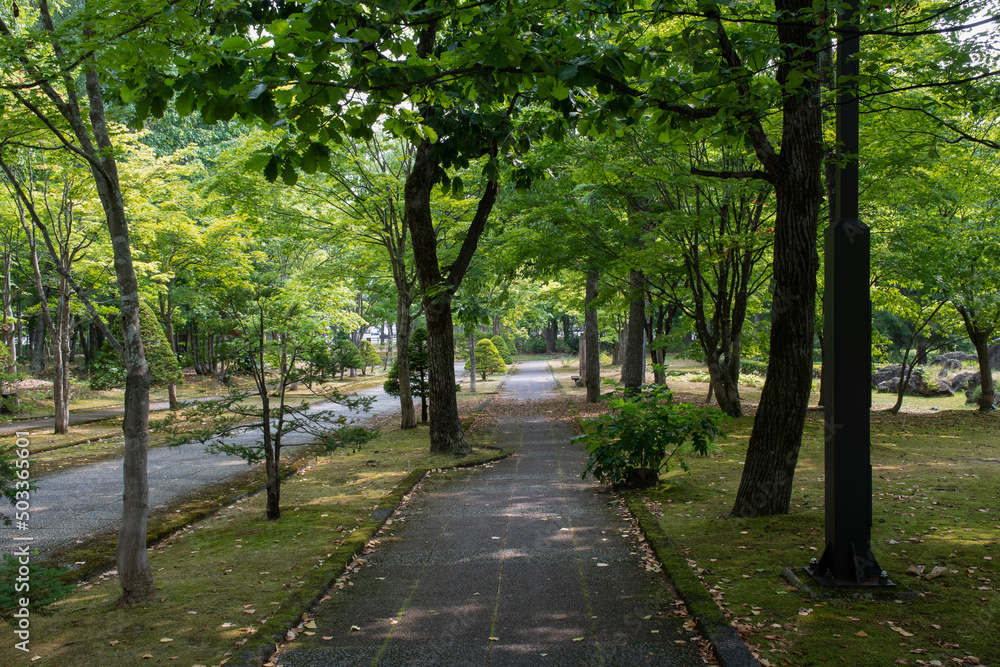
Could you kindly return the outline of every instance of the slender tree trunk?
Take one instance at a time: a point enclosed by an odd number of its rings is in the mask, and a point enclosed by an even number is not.
[[[53,379],[54,401],[55,410],[54,431],[59,434],[65,434],[69,432],[69,359],[71,328],[70,296],[69,284],[62,278],[59,282],[59,298],[54,340],[53,345],[55,373]],[[55,395],[58,387],[58,397]]]
[[[599,275],[597,271],[591,270],[587,275],[585,294],[585,300],[586,308],[585,312],[586,362],[586,375],[584,379],[587,391],[587,403],[597,403],[600,399],[600,385],[601,381],[600,370],[599,328],[596,305],[594,303],[598,296],[598,285]]]
[[[645,374],[645,347],[644,343],[646,323],[645,306],[645,276],[641,270],[630,269],[630,302],[626,341],[621,380],[624,387],[624,393],[628,395],[637,393],[644,382]]]
[[[468,343],[469,347],[469,366],[470,364],[469,375],[470,380],[469,382],[470,392],[475,393],[477,388],[476,370],[475,341],[475,335],[473,330],[469,335]]]
[[[410,381],[410,369],[408,352],[410,336],[410,313],[409,292],[407,289],[405,294],[400,292],[397,299],[397,366],[399,385],[400,411],[401,415],[400,428],[404,430],[413,428],[417,426],[415,409]]]
[[[265,458],[266,484],[266,516],[268,520],[276,520],[280,518],[280,476],[278,452],[275,447],[275,440],[276,434],[272,432],[272,426],[270,416],[270,397],[266,386],[263,365],[257,371],[261,376],[257,383],[264,390],[258,392],[262,400],[262,435]],[[261,364],[264,356],[260,355]]]
[[[887,411],[893,414],[898,414],[902,406],[905,390],[908,385],[915,363],[908,364],[910,349],[907,345],[902,361],[897,388],[897,396],[894,405]]]
[[[825,404],[825,381],[826,371],[825,364],[821,366],[820,381],[818,395],[817,406],[822,408]],[[820,334],[817,338],[819,343],[821,355],[825,355],[824,344],[824,337]],[[825,358],[825,356],[821,356],[821,358]]]
[[[3,280],[2,313],[3,320],[2,329],[2,345],[8,349],[10,356],[5,371],[11,373],[15,371],[18,357],[18,351],[16,329],[16,322],[12,308],[13,300],[13,292],[11,278],[11,267],[12,253],[8,252],[4,254],[3,267]]]

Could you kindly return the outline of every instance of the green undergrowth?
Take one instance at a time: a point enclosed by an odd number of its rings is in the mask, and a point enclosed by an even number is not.
[[[1000,417],[964,411],[892,415],[872,413],[874,511],[873,550],[879,563],[909,596],[902,599],[807,598],[779,576],[783,567],[799,569],[824,550],[822,413],[809,414],[797,471],[790,515],[739,520],[727,518],[738,487],[752,422],[749,417],[729,422],[719,457],[687,459],[692,472],[667,475],[662,486],[643,495],[659,523],[750,645],[771,665],[887,665],[1000,664],[1000,605],[998,563],[1000,559],[1000,460],[995,437]],[[940,566],[947,569],[940,576],[925,580],[907,571],[922,566],[925,574]]]
[[[121,589],[113,572],[81,584],[68,598],[55,605],[53,617],[32,617],[30,653],[16,651],[9,631],[0,635],[0,662],[5,665],[23,657],[24,663],[65,667],[76,665],[198,664],[215,665],[263,648],[298,620],[355,557],[382,523],[373,517],[374,509],[393,509],[424,470],[485,461],[499,456],[482,437],[474,441],[474,453],[463,459],[428,453],[426,426],[413,431],[386,431],[357,453],[337,452],[306,461],[282,487],[282,518],[276,521],[265,521],[263,493],[234,502],[201,521],[186,526],[149,550],[157,586],[155,602],[124,609],[115,606]]]

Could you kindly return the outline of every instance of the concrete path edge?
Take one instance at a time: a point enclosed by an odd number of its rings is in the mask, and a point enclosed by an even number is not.
[[[420,468],[411,472],[390,492],[382,499],[369,516],[344,542],[325,566],[312,573],[296,591],[268,621],[270,632],[263,628],[249,638],[247,642],[226,664],[238,667],[261,667],[274,654],[289,630],[297,626],[307,612],[316,606],[322,597],[326,595],[358,554],[399,507],[403,500],[432,468]],[[504,459],[511,455],[512,451],[498,449],[496,456],[464,464],[459,464],[446,469],[472,467]]]
[[[622,494],[665,572],[694,618],[701,633],[711,642],[721,667],[759,667],[759,663],[752,655],[745,643],[726,618],[689,566],[685,557],[679,551],[648,509],[639,494]]]

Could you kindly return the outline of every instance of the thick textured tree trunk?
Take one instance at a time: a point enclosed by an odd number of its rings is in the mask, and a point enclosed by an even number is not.
[[[784,97],[780,155],[774,149],[758,127],[750,132],[755,149],[775,185],[776,203],[773,260],[772,323],[768,372],[748,446],[748,451],[732,515],[746,517],[787,513],[812,383],[816,279],[818,268],[817,227],[824,190],[821,176],[823,159],[822,124],[818,81],[814,75],[818,66],[814,19],[808,18],[813,10],[809,0],[777,0],[776,10],[787,13],[789,20],[778,24],[778,37],[784,51],[776,77],[783,84],[792,70],[804,74],[804,85]]]
[[[431,427],[431,451],[437,453],[447,453],[455,455],[464,455],[472,451],[466,439],[458,413],[455,386],[453,323],[451,309],[451,294],[443,293],[429,298],[425,297],[425,312],[428,332],[429,416]]]
[[[979,365],[981,394],[978,403],[980,412],[987,412],[993,410],[995,406],[995,392],[989,353],[989,339],[992,333],[992,329],[982,329],[977,327],[973,318],[966,309],[959,306],[958,310],[963,318],[967,333],[976,350]]]
[[[774,269],[774,289],[768,370],[748,448],[747,456],[733,511],[734,516],[748,517],[788,513],[793,480],[812,383],[813,344],[816,274],[818,267],[815,229],[822,192],[817,167],[814,178],[806,178],[777,188],[778,201],[775,228]],[[808,171],[803,164],[798,170]]]
[[[630,299],[629,316],[621,380],[626,395],[637,393],[644,382],[645,376],[645,333],[646,325],[645,302],[645,277],[642,271],[630,269]]]
[[[587,275],[585,293],[585,300],[586,308],[585,312],[586,362],[586,375],[584,379],[587,391],[587,403],[597,403],[600,399],[600,384],[601,380],[600,371],[599,327],[596,306],[594,302],[598,296],[598,285],[599,275],[597,271],[590,271]]]
[[[543,334],[546,345],[546,353],[551,354],[555,353],[555,347],[557,327],[557,321],[553,319],[543,328]]]
[[[425,140],[416,149],[411,170],[404,187],[404,220],[411,235],[417,276],[420,283],[427,322],[431,451],[463,456],[471,451],[458,415],[454,367],[454,331],[450,301],[468,269],[499,192],[498,182],[492,181],[486,184],[456,259],[442,271],[437,252],[437,237],[430,205],[430,198],[439,164],[438,145]],[[497,148],[494,143],[486,152],[495,157]],[[428,38],[433,38],[433,31],[424,33]]]
[[[976,347],[980,372],[981,382],[981,395],[979,401],[979,410],[984,412],[994,409],[995,398],[994,387],[990,362],[987,336],[983,335],[976,343]]]
[[[421,285],[428,333],[428,382],[431,452],[464,455],[471,451],[459,418],[455,390],[453,326],[451,312],[451,293],[443,283],[437,256],[437,240],[430,208],[430,196],[437,167],[437,147],[426,140],[416,149],[413,166],[404,187],[404,219],[412,236],[416,272]]]
[[[711,380],[711,392],[713,392],[720,409],[730,417],[741,417],[743,412],[738,387],[738,369],[735,378],[730,362],[724,363],[718,354],[713,351],[710,355],[705,358]]]

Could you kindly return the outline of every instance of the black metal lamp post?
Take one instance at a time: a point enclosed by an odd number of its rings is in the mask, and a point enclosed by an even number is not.
[[[859,107],[851,82],[860,73],[857,58],[860,36],[854,23],[857,0],[850,0],[850,7],[842,20],[837,49],[837,77],[839,86],[836,122],[837,141],[846,156],[837,172],[834,221],[826,231],[825,240],[824,364],[825,402],[825,463],[826,547],[820,559],[804,569],[823,586],[838,587],[864,586],[887,587],[894,586],[877,562],[871,548],[872,504],[872,472],[870,458],[871,309],[869,280],[870,270],[870,230],[859,218],[858,193]]]

